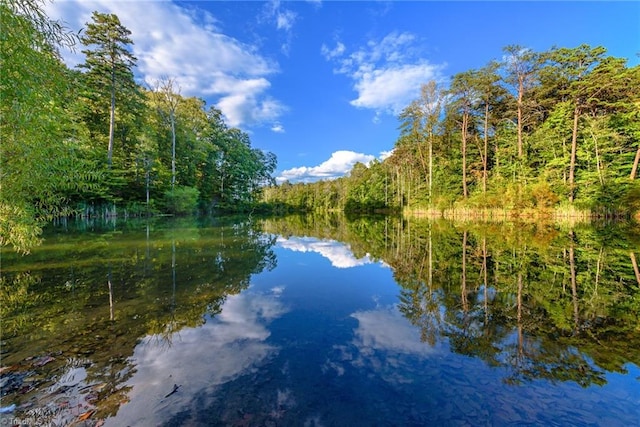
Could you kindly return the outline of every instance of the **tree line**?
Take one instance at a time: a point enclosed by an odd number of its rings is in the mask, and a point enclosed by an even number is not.
[[[493,209],[515,211],[538,211],[581,209],[596,213],[632,213],[640,210],[640,184],[637,178],[640,159],[640,66],[629,67],[625,59],[608,56],[605,48],[583,45],[573,48],[555,47],[541,53],[521,46],[514,45],[503,48],[503,60],[489,62],[486,66],[453,75],[447,85],[434,81],[424,82],[417,97],[399,113],[399,135],[390,158],[367,165],[356,164],[349,176],[330,182],[283,184],[263,192],[263,200],[277,210],[321,210],[328,207],[349,211],[420,209]]]
[[[1,35],[0,40],[0,126],[2,137],[0,157],[2,178],[0,196],[0,243],[25,251],[37,242],[42,223],[56,217],[80,214],[87,216],[108,215],[129,215],[223,211],[241,211],[251,208],[261,187],[272,182],[277,161],[275,155],[252,147],[248,133],[227,125],[220,110],[212,106],[207,107],[201,98],[183,96],[174,77],[163,78],[148,86],[137,83],[134,77],[137,58],[133,55],[131,33],[114,14],[94,12],[90,21],[79,34],[74,34],[59,22],[50,20],[43,11],[39,1],[11,0],[0,4]],[[79,41],[85,61],[73,70],[63,63],[58,50],[63,46],[75,48]]]

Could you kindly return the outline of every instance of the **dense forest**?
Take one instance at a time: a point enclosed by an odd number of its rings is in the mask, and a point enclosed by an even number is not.
[[[331,209],[354,211],[413,210],[440,214],[448,212],[470,212],[475,215],[536,215],[545,214],[628,215],[640,210],[640,182],[637,178],[640,158],[640,66],[628,67],[625,59],[608,56],[605,48],[582,45],[575,48],[554,47],[545,52],[535,52],[523,46],[505,46],[502,61],[492,61],[482,68],[458,73],[447,83],[429,81],[422,85],[420,93],[399,115],[399,136],[390,157],[368,165],[356,164],[349,176],[330,182],[285,184],[265,190],[263,200],[277,209],[313,211]]]
[[[79,35],[73,34],[59,22],[50,20],[40,7],[39,1],[12,0],[0,3],[0,69],[0,116],[1,144],[0,243],[26,252],[37,241],[42,224],[54,218],[71,215],[93,216],[168,213],[174,214],[219,211],[242,211],[254,205],[257,192],[261,187],[272,182],[276,163],[275,155],[252,147],[248,134],[225,123],[221,112],[198,98],[182,96],[180,87],[171,76],[149,85],[142,84],[133,78],[137,59],[132,55],[130,31],[122,25],[116,15],[94,12],[92,19]],[[60,47],[71,47],[82,52],[86,60],[75,69],[70,69],[62,62],[59,52]]]
[[[637,177],[640,158],[640,66],[629,67],[625,59],[608,56],[604,47],[553,48],[542,53],[518,46],[506,46],[502,60],[454,75],[447,84],[428,80],[399,116],[399,135],[391,155],[382,161],[355,165],[348,176],[332,181],[275,185],[273,175],[277,162],[275,155],[252,147],[248,133],[226,125],[222,113],[199,98],[183,96],[175,79],[169,76],[149,84],[136,81],[131,34],[115,15],[96,12],[80,34],[72,33],[60,23],[47,18],[38,1],[11,0],[0,5],[0,69],[0,125],[1,137],[0,246],[10,245],[23,252],[36,243],[43,224],[58,216],[123,216],[263,209],[276,212],[342,210],[352,212],[376,211],[499,212],[534,214],[581,210],[591,214],[633,214],[640,211],[640,181]],[[67,46],[83,52],[85,61],[72,70],[64,64],[58,51]]]

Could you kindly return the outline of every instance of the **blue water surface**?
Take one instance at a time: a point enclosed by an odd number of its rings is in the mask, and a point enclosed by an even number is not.
[[[227,299],[220,314],[208,320],[202,327],[181,330],[169,345],[151,337],[145,338],[136,349],[134,357],[137,371],[129,383],[133,386],[129,402],[105,425],[299,425],[303,426],[518,425],[594,425],[623,426],[638,425],[640,414],[640,381],[629,381],[629,376],[638,376],[638,367],[630,366],[628,375],[607,374],[607,385],[583,388],[575,383],[538,380],[519,385],[505,383],[508,369],[489,367],[483,360],[453,353],[445,340],[432,345],[422,341],[419,332],[398,310],[398,285],[394,282],[392,269],[367,257],[356,259],[347,246],[335,241],[293,237],[279,240],[276,247],[277,268],[254,276],[248,289]],[[165,376],[181,386],[178,392],[164,399],[167,383]]]

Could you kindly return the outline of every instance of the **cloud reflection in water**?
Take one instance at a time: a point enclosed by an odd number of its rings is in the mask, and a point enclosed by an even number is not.
[[[266,325],[288,311],[278,299],[278,291],[268,295],[255,293],[250,290],[238,295],[229,296],[223,306],[221,313],[201,327],[184,329],[173,335],[171,343],[164,342],[157,336],[147,336],[137,345],[133,356],[136,372],[128,383],[133,386],[128,403],[122,405],[116,417],[108,419],[106,425],[159,425],[179,412],[189,411],[196,400],[203,404],[202,399],[212,399],[216,387],[251,371],[279,351],[278,347],[265,343],[270,334]],[[175,384],[180,385],[179,391],[166,398]]]
[[[315,238],[303,237],[291,237],[287,239],[278,236],[277,243],[283,248],[298,252],[316,252],[329,260],[334,268],[350,268],[369,264],[373,262],[368,255],[359,259],[355,257],[349,247],[343,243],[332,240],[320,240]]]
[[[354,336],[352,341],[346,345],[334,345],[334,351],[323,367],[323,372],[334,371],[339,376],[344,374],[349,365],[358,369],[371,370],[388,383],[397,384],[412,382],[414,377],[413,373],[417,366],[422,366],[415,363],[416,359],[423,360],[440,351],[438,347],[432,347],[421,341],[419,332],[398,310],[396,306],[382,307],[373,310],[357,311],[350,316],[358,320],[358,325],[354,330]]]

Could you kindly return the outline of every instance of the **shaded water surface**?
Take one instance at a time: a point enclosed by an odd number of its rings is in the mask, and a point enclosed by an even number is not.
[[[44,243],[26,257],[2,250],[2,295],[1,425],[175,426],[218,425],[231,426],[478,425],[638,425],[640,416],[640,240],[629,225],[563,227],[551,225],[448,223],[389,218],[292,217],[284,219],[175,220],[102,224],[71,223],[47,230]]]

